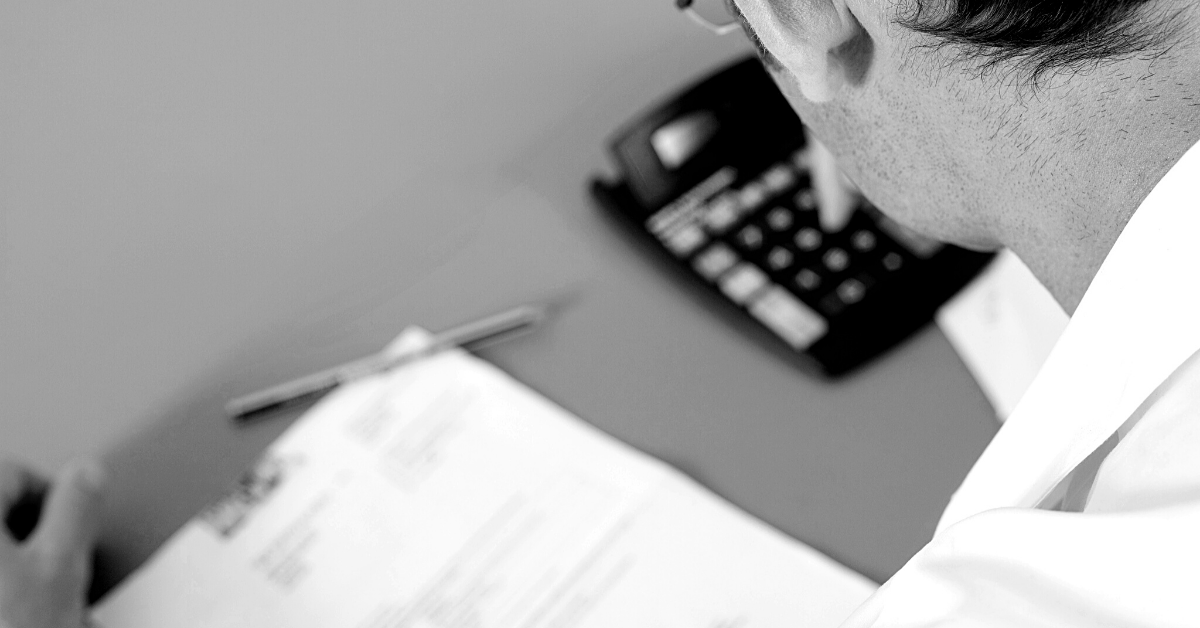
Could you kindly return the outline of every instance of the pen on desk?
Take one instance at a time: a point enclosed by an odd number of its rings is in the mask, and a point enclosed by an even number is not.
[[[469,322],[435,334],[429,343],[412,349],[396,352],[382,351],[370,356],[321,371],[253,393],[232,399],[226,406],[227,413],[237,422],[244,422],[267,413],[308,400],[328,392],[339,386],[373,374],[383,372],[419,358],[447,349],[457,347],[472,350],[529,329],[544,319],[546,312],[543,307],[527,305]]]

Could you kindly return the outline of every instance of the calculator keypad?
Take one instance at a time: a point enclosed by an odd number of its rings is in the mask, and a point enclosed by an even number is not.
[[[823,232],[817,218],[817,201],[807,169],[808,157],[800,150],[788,160],[774,164],[754,178],[718,192],[712,198],[695,200],[691,205],[672,205],[669,218],[652,218],[648,226],[677,257],[690,260],[693,270],[797,350],[805,349],[828,332],[829,319],[871,298],[879,279],[902,271],[913,257],[929,254],[930,246],[899,231],[905,238],[893,236],[890,230],[903,229],[895,224],[883,229],[861,210],[840,233]]]
[[[798,191],[793,198],[794,203],[799,210],[808,212],[817,210],[818,206],[815,192],[811,188]]]
[[[820,288],[823,281],[821,275],[809,268],[804,268],[797,273],[795,277],[795,285],[804,293],[810,293]]]
[[[860,229],[854,233],[851,239],[851,245],[854,250],[861,253],[868,253],[874,250],[876,246],[877,240],[876,236],[870,231],[864,229]]]
[[[716,236],[724,233],[740,218],[737,212],[738,200],[730,195],[726,195],[712,203],[706,217],[706,228]]]
[[[762,248],[765,242],[764,232],[756,225],[750,224],[742,228],[737,234],[735,241],[743,250],[750,251],[756,251]]]
[[[824,238],[822,232],[812,227],[806,227],[797,232],[794,241],[798,249],[804,252],[810,252],[815,251],[822,245]]]
[[[769,191],[763,183],[755,182],[745,186],[742,190],[739,201],[742,207],[747,210],[751,210],[758,209],[767,199],[769,195]]]
[[[796,256],[787,248],[776,246],[770,252],[767,257],[767,265],[772,271],[779,272],[783,271],[791,267]]]
[[[826,320],[794,296],[778,286],[774,286],[766,291],[749,309],[752,315],[782,338],[795,349],[803,350],[825,334],[828,328]]]
[[[695,225],[691,225],[673,233],[666,241],[667,246],[677,255],[681,257],[686,257],[695,251],[708,241],[708,238],[702,229]]]
[[[832,247],[825,251],[822,257],[822,261],[828,271],[835,274],[845,271],[850,266],[850,256],[844,249],[837,247]]]
[[[693,266],[698,273],[710,281],[714,281],[732,267],[740,260],[735,252],[725,244],[719,242],[712,245],[693,260]]]
[[[739,304],[747,303],[760,290],[769,284],[769,278],[756,266],[744,262],[739,264],[731,271],[720,278],[719,283],[720,288],[730,299]]]
[[[772,232],[779,233],[786,232],[794,226],[795,222],[795,217],[791,210],[783,207],[776,207],[767,213],[766,218],[766,222]]]
[[[762,175],[762,179],[768,190],[773,193],[779,193],[790,188],[795,184],[797,176],[795,170],[787,164],[780,163],[776,165],[768,170]]]
[[[836,293],[843,302],[848,305],[860,302],[866,294],[867,286],[864,282],[857,278],[850,278],[843,281],[836,289]]]

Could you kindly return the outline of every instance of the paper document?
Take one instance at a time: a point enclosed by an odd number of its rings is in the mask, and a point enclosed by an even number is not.
[[[940,309],[936,320],[992,404],[1001,422],[1007,418],[1036,376],[1069,321],[1067,315],[1032,273],[1011,251],[1004,250],[979,277]]]
[[[643,626],[690,628],[835,627],[875,589],[873,583],[728,504],[668,466],[601,433],[483,361],[452,350],[348,386],[322,401],[274,443],[233,491],[186,524],[144,565],[92,610],[98,628],[286,627],[295,628],[553,628]]]

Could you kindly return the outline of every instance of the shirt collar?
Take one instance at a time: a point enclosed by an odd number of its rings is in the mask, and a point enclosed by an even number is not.
[[[939,530],[980,512],[1000,507],[1031,507],[1037,504],[1060,480],[1109,437],[1175,369],[1200,348],[1200,245],[1200,146],[1194,145],[1157,185],[1128,222],[1089,287],[1074,316],[1028,391],[958,489],[938,525]]]

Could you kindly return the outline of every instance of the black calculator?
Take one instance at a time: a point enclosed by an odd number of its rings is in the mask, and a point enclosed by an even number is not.
[[[854,369],[900,342],[932,319],[937,309],[985,267],[994,254],[976,252],[928,239],[889,219],[863,199],[844,228],[835,233],[823,231],[818,220],[818,200],[812,185],[811,153],[803,125],[756,58],[736,62],[688,88],[614,134],[609,148],[619,174],[616,180],[594,179],[591,188],[594,197],[727,303],[738,308],[822,372],[833,377]]]

